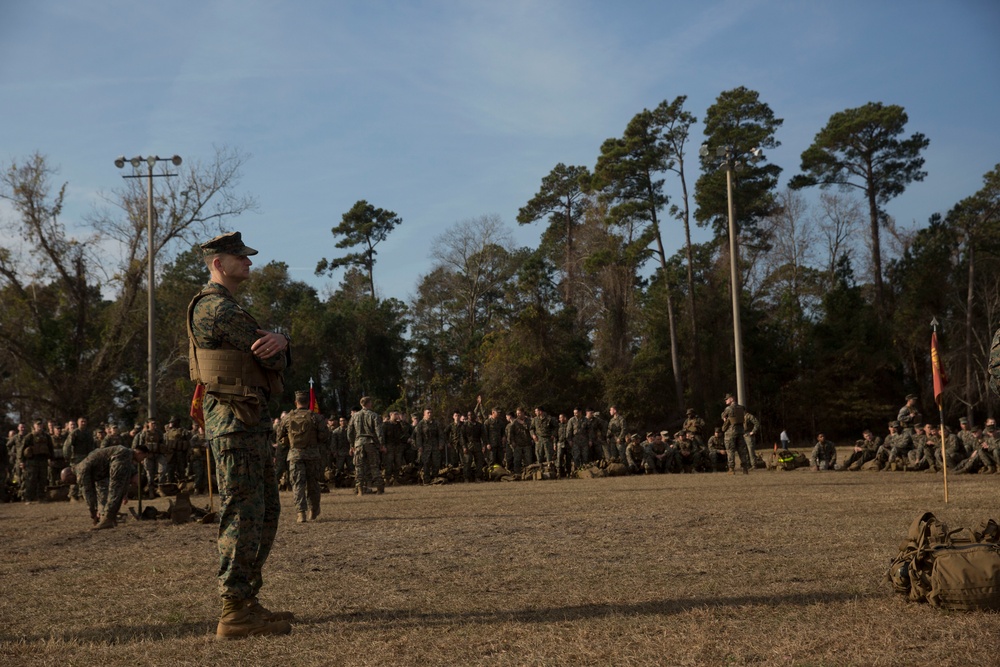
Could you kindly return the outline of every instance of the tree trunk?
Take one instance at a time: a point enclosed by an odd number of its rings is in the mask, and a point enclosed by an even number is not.
[[[966,416],[969,421],[970,429],[973,422],[973,378],[972,345],[973,307],[975,256],[971,235],[967,235],[968,275],[965,333],[965,380]]]

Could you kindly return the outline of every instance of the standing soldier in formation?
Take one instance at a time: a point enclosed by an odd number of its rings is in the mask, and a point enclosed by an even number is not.
[[[568,420],[567,416],[564,412],[559,414],[558,419],[558,427],[556,441],[556,459],[558,472],[561,477],[568,477],[571,472],[570,447],[568,439]]]
[[[446,467],[456,465],[459,461],[458,457],[464,448],[464,441],[465,435],[461,412],[457,410],[454,411],[452,420],[445,429],[445,437],[444,464]]]
[[[323,466],[322,451],[329,443],[330,435],[325,421],[322,416],[309,410],[309,393],[305,391],[295,391],[296,407],[282,418],[279,426],[278,441],[288,449],[289,474],[297,513],[297,522],[301,523],[318,518],[320,513],[321,485],[323,477]]]
[[[626,461],[626,423],[623,416],[619,413],[616,406],[609,407],[609,413],[611,417],[608,423],[606,435],[608,442],[615,449],[617,459],[623,463]]]
[[[33,423],[32,431],[23,438],[20,445],[19,468],[23,476],[22,491],[22,499],[28,502],[40,501],[45,497],[48,471],[48,464],[54,448],[52,438],[45,430],[43,421],[39,419]]]
[[[441,457],[444,440],[444,435],[437,422],[433,420],[431,409],[424,409],[422,420],[418,422],[414,428],[414,438],[422,468],[422,484],[430,484],[433,478],[441,467]]]
[[[378,494],[384,493],[384,482],[381,471],[381,456],[383,449],[379,434],[381,421],[377,413],[372,410],[373,401],[372,397],[364,396],[360,402],[361,410],[353,414],[348,425],[348,440],[352,443],[356,481],[356,491],[359,496],[365,493],[369,486],[374,486]]]
[[[333,461],[333,474],[335,478],[349,470],[350,456],[351,447],[347,435],[347,430],[348,420],[341,416],[338,420],[338,426],[331,433],[331,445]]]
[[[275,466],[275,475],[279,485],[279,490],[290,490],[288,476],[289,469],[288,464],[288,447],[281,444],[278,438],[278,431],[281,421],[287,415],[283,411],[280,416],[275,418],[272,422],[272,427],[273,443]]]
[[[573,417],[568,420],[567,429],[567,437],[570,443],[572,459],[574,470],[578,470],[589,461],[590,424],[581,413],[579,408],[573,410]]]
[[[178,482],[186,468],[191,436],[190,432],[182,428],[179,421],[176,417],[171,417],[167,423],[160,452],[157,456],[157,470],[160,484]]]
[[[541,405],[535,408],[535,415],[532,419],[529,430],[531,437],[535,444],[535,455],[538,462],[555,462],[555,456],[553,442],[558,430],[558,423]]]
[[[188,472],[196,494],[203,494],[207,492],[209,476],[207,458],[207,447],[204,436],[204,429],[199,426],[193,429],[190,443]]]
[[[512,471],[516,474],[521,473],[523,469],[532,463],[532,442],[529,424],[522,408],[517,408],[515,412],[508,415],[509,421],[506,430],[506,439],[512,451]]]
[[[388,420],[383,423],[383,443],[386,451],[384,464],[385,476],[388,481],[399,481],[399,475],[403,466],[403,454],[405,446],[404,433],[404,425],[401,418],[401,414],[397,411],[391,411]]]
[[[617,455],[617,449],[609,440],[607,436],[608,426],[608,422],[604,420],[600,413],[596,411],[589,415],[591,426],[591,436],[594,450],[606,463],[610,463]]]
[[[140,431],[133,442],[133,447],[141,443],[150,451],[150,456],[145,459],[142,464],[145,470],[148,496],[154,498],[157,494],[156,487],[158,483],[157,476],[158,459],[164,446],[163,433],[156,418],[149,418],[146,423],[144,429]]]
[[[211,279],[189,304],[187,315],[191,379],[206,385],[204,404],[206,436],[216,464],[221,506],[218,539],[219,562],[218,577],[223,606],[216,636],[223,639],[291,632],[291,612],[272,612],[259,603],[258,597],[263,581],[261,572],[273,546],[281,507],[273,460],[271,420],[266,409],[269,398],[279,396],[283,388],[282,372],[291,362],[288,336],[263,330],[253,317],[236,303],[233,293],[250,276],[251,256],[258,252],[243,243],[239,231],[216,237],[201,246]]]
[[[748,474],[751,464],[744,439],[744,419],[746,411],[744,407],[738,403],[732,394],[726,394],[725,401],[727,406],[722,414],[724,438],[727,454],[727,462],[728,472],[731,476],[735,471],[735,462],[738,453],[744,474]]]
[[[92,432],[88,427],[87,417],[79,417],[76,424],[76,428],[68,435],[62,448],[62,457],[67,465],[74,466],[83,461],[97,446]],[[71,501],[83,500],[78,485],[74,484],[70,488],[70,497]]]
[[[474,412],[471,411],[466,414],[465,429],[465,437],[466,447],[471,455],[476,479],[481,479],[486,466],[485,457],[485,427]]]
[[[486,445],[486,457],[488,465],[505,465],[505,430],[506,426],[500,409],[494,406],[489,417],[484,424],[484,438]]]

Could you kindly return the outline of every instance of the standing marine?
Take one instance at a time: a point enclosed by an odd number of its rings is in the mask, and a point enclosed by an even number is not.
[[[271,423],[267,403],[283,391],[283,372],[290,363],[290,340],[286,334],[267,331],[235,300],[234,291],[250,277],[251,257],[258,252],[244,244],[238,231],[216,237],[201,245],[203,258],[209,270],[210,280],[188,305],[187,322],[191,379],[206,386],[204,400],[205,436],[214,456],[220,499],[218,542],[219,561],[218,576],[222,610],[216,633],[218,639],[290,633],[292,612],[272,612],[261,605],[257,597],[263,584],[262,571],[277,533],[280,504],[271,446]]]

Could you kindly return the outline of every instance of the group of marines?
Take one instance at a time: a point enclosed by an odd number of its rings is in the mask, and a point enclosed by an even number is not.
[[[199,428],[183,429],[178,419],[171,418],[164,429],[155,418],[124,432],[113,422],[91,430],[86,417],[64,423],[36,419],[29,430],[24,422],[8,433],[5,456],[0,456],[3,465],[0,501],[20,499],[30,503],[45,499],[48,487],[58,485],[62,468],[79,466],[94,450],[119,446],[134,449],[141,444],[150,452],[143,462],[145,473],[142,477],[143,492],[149,497],[157,495],[161,486],[186,480],[192,481],[197,492],[205,492],[208,483],[206,448],[203,430]],[[82,491],[75,484],[70,487],[70,500],[82,500]]]
[[[922,423],[922,417],[916,406],[917,397],[911,394],[906,397],[906,403],[900,410],[897,418],[888,424],[888,435],[883,439],[866,430],[854,444],[846,459],[838,465],[836,447],[820,433],[809,461],[813,470],[830,470],[913,471],[940,472],[947,466],[947,470],[956,474],[989,473],[1000,472],[1000,432],[993,418],[986,419],[985,427],[973,426],[966,417],[959,418],[959,430],[955,432],[945,425],[943,436],[938,424]]]

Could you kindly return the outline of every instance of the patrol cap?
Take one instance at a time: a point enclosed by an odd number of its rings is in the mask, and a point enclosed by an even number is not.
[[[913,394],[907,394],[905,398],[906,401],[914,400],[918,399],[917,395]]]
[[[221,253],[240,256],[248,256],[257,254],[258,251],[247,246],[243,243],[240,232],[232,232],[217,236],[200,246],[204,256],[208,256]]]
[[[731,393],[727,393],[726,392],[725,397],[726,400],[735,398],[733,394]]]
[[[695,412],[693,408],[689,408],[686,410],[686,414],[689,415],[693,415]]]
[[[891,428],[899,428],[900,426],[900,422],[898,421],[892,421],[887,425]]]
[[[294,392],[294,398],[296,402],[307,402],[309,399],[309,391],[299,390]]]
[[[964,417],[960,417],[959,419],[959,423],[962,424],[968,424],[968,419]]]
[[[660,434],[661,437],[667,438],[671,437],[670,433],[667,431],[661,431]]]
[[[646,438],[649,438],[654,437],[655,434],[652,432],[647,432],[646,434]]]

